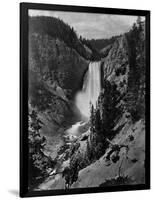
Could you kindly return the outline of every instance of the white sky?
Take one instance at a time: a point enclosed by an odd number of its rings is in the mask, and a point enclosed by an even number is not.
[[[72,12],[56,11],[36,10],[29,10],[29,16],[49,16],[58,17],[64,21],[66,23],[67,23],[76,30],[77,34],[89,39],[108,38],[112,36],[120,34],[125,32],[128,31],[136,20],[137,16],[116,15],[110,14],[105,14],[85,13]]]

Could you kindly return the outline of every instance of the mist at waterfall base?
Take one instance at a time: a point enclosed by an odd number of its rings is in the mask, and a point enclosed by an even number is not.
[[[90,116],[90,102],[92,103],[94,107],[96,107],[96,103],[100,92],[101,90],[101,63],[100,61],[98,62],[90,62],[88,71],[87,72],[85,76],[83,86],[82,91],[78,92],[76,96],[75,101],[76,105],[83,117],[84,118],[88,120]]]
[[[101,62],[90,62],[88,71],[87,72],[84,78],[83,84],[82,91],[80,91],[76,94],[75,103],[77,107],[80,112],[81,117],[81,121],[79,121],[77,122],[68,129],[67,129],[66,133],[70,136],[70,139],[78,136],[84,132],[88,130],[89,125],[88,124],[90,116],[90,101],[92,105],[93,104],[94,107],[96,107],[96,103],[100,92],[101,90]]]

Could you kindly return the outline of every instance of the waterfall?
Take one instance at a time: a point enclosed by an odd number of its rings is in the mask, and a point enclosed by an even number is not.
[[[98,98],[101,88],[101,63],[100,61],[98,62],[90,62],[88,71],[87,72],[85,76],[83,86],[82,91],[79,92],[76,96],[76,104],[82,115],[86,117],[87,118],[89,118],[90,114],[90,102],[92,103],[94,107],[96,106],[96,102]]]

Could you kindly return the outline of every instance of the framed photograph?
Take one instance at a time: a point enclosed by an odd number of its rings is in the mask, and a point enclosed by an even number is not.
[[[20,197],[68,194],[73,194],[150,189],[150,11],[106,8],[26,3],[20,3],[20,10]]]

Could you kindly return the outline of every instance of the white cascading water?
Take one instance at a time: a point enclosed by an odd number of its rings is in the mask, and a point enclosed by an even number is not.
[[[101,62],[90,62],[88,71],[87,72],[84,78],[84,81],[82,91],[78,92],[76,96],[76,105],[80,112],[82,116],[82,119],[83,121],[78,122],[73,125],[68,129],[66,130],[66,134],[69,135],[71,141],[74,137],[76,137],[82,134],[83,130],[82,131],[83,127],[86,127],[86,125],[89,119],[90,115],[90,102],[92,103],[94,107],[96,107],[96,103],[100,92],[101,90]],[[84,121],[86,122],[83,122]]]
[[[101,90],[101,63],[100,61],[98,62],[90,62],[88,71],[87,72],[85,76],[84,83],[83,82],[83,87],[82,91],[79,92],[76,96],[76,104],[81,113],[84,117],[88,119],[90,115],[90,102],[92,103],[94,107],[96,106],[96,102],[98,98],[99,94]]]

